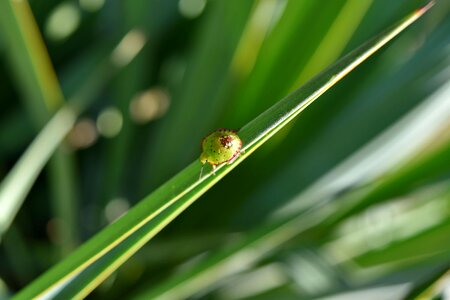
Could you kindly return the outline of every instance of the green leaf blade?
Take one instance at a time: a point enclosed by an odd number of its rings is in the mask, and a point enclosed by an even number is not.
[[[18,294],[15,299],[27,299],[37,297],[52,297],[56,294],[63,293],[65,297],[81,297],[86,295],[165,226],[205,192],[220,180],[259,147],[293,119],[320,96],[360,64],[425,13],[428,7],[413,13],[392,29],[377,37],[345,57],[321,73],[302,87],[277,103],[265,112],[242,128],[239,133],[244,143],[244,152],[233,164],[220,166],[213,177],[210,172],[199,180],[199,175],[201,164],[195,161],[143,200],[120,219],[106,228],[82,246],[66,259],[54,267]],[[82,280],[75,280],[80,276],[87,276]],[[102,259],[105,263],[99,264]]]

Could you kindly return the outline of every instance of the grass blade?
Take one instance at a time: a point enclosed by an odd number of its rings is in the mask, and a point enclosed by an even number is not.
[[[6,231],[17,213],[36,178],[60,143],[53,142],[57,140],[61,141],[65,135],[72,127],[75,121],[75,116],[71,111],[64,109],[57,113],[30,146],[21,158],[7,176],[2,182],[0,188],[0,205],[2,209],[0,212],[0,234]]]
[[[158,144],[158,147],[150,151],[143,178],[144,196],[147,192],[148,186],[154,187],[160,184],[162,179],[167,179],[192,159],[193,155],[197,150],[199,144],[190,142],[194,139],[199,140],[209,132],[208,128],[213,121],[224,104],[228,101],[224,94],[231,82],[229,71],[232,60],[249,15],[254,6],[254,1],[239,1],[233,0],[221,2],[210,2],[210,10],[206,16],[205,23],[199,33],[198,41],[189,58],[185,76],[181,87],[172,91],[174,104],[165,118],[161,120],[161,126],[152,143]],[[185,145],[182,152],[177,145]],[[216,47],[222,43],[228,47]],[[192,128],[196,129],[192,133]]]
[[[114,75],[118,70],[128,64],[140,50],[144,43],[145,39],[140,32],[134,31],[130,31],[113,51],[111,55],[99,64],[86,82],[68,102],[68,103],[59,109],[41,131],[2,182],[0,186],[0,224],[0,236],[8,228],[36,179],[48,161],[75,123],[76,119],[79,114],[96,96],[110,77]],[[123,41],[133,35],[140,43],[129,53],[124,53],[123,45]]]
[[[1,31],[5,38],[6,44],[10,53],[11,61],[18,68],[13,68],[17,73],[15,75],[25,82],[23,85],[24,89],[19,90],[24,93],[24,97],[29,103],[29,115],[34,117],[34,122],[41,126],[46,123],[51,112],[56,109],[64,103],[64,98],[54,71],[30,8],[27,1],[8,1],[0,1],[0,17]]]
[[[102,231],[66,259],[39,278],[17,295],[15,299],[27,299],[37,297],[53,297],[61,294],[65,297],[81,297],[86,295],[173,219],[234,168],[292,120],[302,111],[335,84],[360,64],[416,20],[427,11],[428,7],[416,11],[402,21],[397,25],[346,56],[335,64],[328,68],[302,87],[277,103],[272,107],[249,123],[240,130],[239,134],[244,144],[244,152],[233,164],[220,166],[216,171],[216,175],[212,177],[209,167],[206,175],[198,180],[201,164],[195,161],[139,203],[125,215]],[[84,280],[75,280],[80,276],[85,276]],[[104,260],[105,264],[98,263]]]
[[[402,195],[417,186],[418,182],[431,177],[439,177],[443,173],[450,160],[450,141],[447,140],[444,144],[419,158],[406,163],[403,167],[371,185],[343,195],[334,200],[339,205],[332,205],[324,206],[325,202],[320,200],[327,197],[314,198],[315,202],[310,208],[284,217],[279,220],[253,231],[242,240],[222,251],[215,253],[188,271],[181,273],[151,290],[137,295],[135,299],[176,299],[188,297],[203,289],[209,284],[217,282],[230,274],[235,274],[241,271],[246,270],[277,249],[284,243],[299,235],[308,231],[323,239],[350,211],[359,211],[373,204]],[[408,174],[407,179],[404,174]]]
[[[27,1],[16,2],[12,1],[3,1],[0,5],[2,28],[2,32],[8,42],[7,53],[10,57],[11,67],[16,73],[16,78],[18,89],[23,95],[23,99],[29,115],[34,122],[35,129],[40,130],[57,108],[63,105],[65,100],[39,30]],[[77,225],[74,216],[71,212],[76,202],[71,181],[71,172],[66,167],[71,155],[58,151],[50,164],[50,173],[53,183],[51,187],[54,194],[54,216],[67,224],[60,229],[59,235],[66,237],[61,244],[62,250],[66,252],[73,249],[78,240]],[[7,179],[0,187],[4,194],[0,198],[0,236],[6,231],[22,204],[32,185],[24,183],[34,175],[19,167],[14,169],[14,172],[7,176]],[[11,180],[20,183],[19,185],[11,184]],[[33,157],[27,162],[32,164]],[[65,190],[60,189],[63,185]]]
[[[427,281],[420,284],[415,287],[404,297],[401,299],[407,300],[414,299],[419,300],[436,299],[440,299],[444,295],[446,286],[445,282],[449,280],[450,276],[450,265],[448,262],[447,264],[435,271],[435,272]]]

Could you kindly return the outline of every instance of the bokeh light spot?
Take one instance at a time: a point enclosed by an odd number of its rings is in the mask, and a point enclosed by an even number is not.
[[[79,121],[77,123],[69,133],[67,137],[67,141],[69,145],[73,148],[80,149],[86,148],[94,144],[98,137],[98,133],[94,121],[86,118]]]
[[[106,205],[105,210],[105,216],[108,222],[111,223],[118,219],[120,217],[127,212],[130,206],[127,200],[123,198],[115,198],[117,199],[113,199]]]
[[[99,10],[104,6],[105,2],[105,0],[79,0],[79,3],[80,7],[86,11],[91,12],[95,12]]]
[[[127,33],[118,45],[111,54],[111,58],[114,64],[118,66],[124,66],[128,64],[140,51],[144,46],[147,40],[145,34],[141,31],[137,29],[134,29]]]
[[[47,20],[45,27],[45,32],[47,36],[51,39],[56,40],[61,40],[65,39],[71,35],[77,29],[80,24],[81,16],[80,11],[76,5],[70,2],[64,2],[56,7],[52,12]]]
[[[101,112],[97,119],[96,125],[98,130],[101,135],[110,138],[115,136],[119,133],[122,128],[123,122],[123,117],[121,112],[117,108],[111,107],[106,109]]]
[[[197,17],[203,12],[206,5],[206,0],[180,0],[178,4],[178,8],[181,15],[187,18],[192,19]]]
[[[130,106],[130,113],[131,117],[135,122],[143,124],[155,119],[159,118],[165,114],[169,106],[170,102],[169,97],[166,91],[160,88],[154,88],[143,92],[139,94],[131,101]]]

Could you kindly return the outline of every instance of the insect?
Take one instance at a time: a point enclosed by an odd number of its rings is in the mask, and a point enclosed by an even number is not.
[[[200,174],[200,178],[201,178],[204,164],[209,163],[213,168],[213,174],[215,174],[216,167],[225,163],[231,164],[238,158],[241,152],[242,145],[242,141],[235,130],[220,128],[206,136],[201,142],[202,152],[200,157],[200,161],[203,165]]]

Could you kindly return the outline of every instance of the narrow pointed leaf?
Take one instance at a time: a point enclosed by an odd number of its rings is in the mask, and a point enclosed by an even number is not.
[[[15,299],[44,298],[74,298],[84,297],[169,223],[174,218],[257,149],[297,116],[303,110],[365,60],[420,17],[428,9],[424,8],[416,11],[390,30],[376,37],[361,47],[352,52],[328,68],[297,90],[280,101],[243,127],[239,132],[245,152],[232,164],[219,166],[214,177],[208,167],[204,176],[199,179],[201,165],[199,161],[195,161],[140,202],[125,215],[99,233],[83,245],[66,259],[47,272],[17,295]]]

